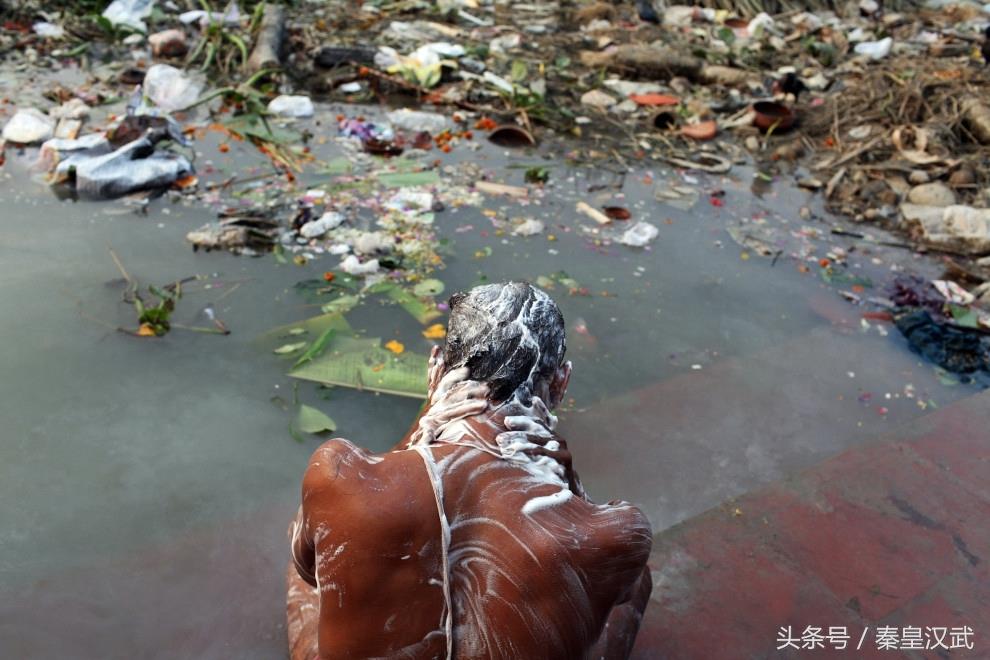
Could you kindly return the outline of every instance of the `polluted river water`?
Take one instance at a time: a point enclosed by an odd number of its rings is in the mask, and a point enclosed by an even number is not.
[[[0,307],[0,415],[5,425],[0,451],[0,645],[6,658],[274,658],[285,653],[284,572],[288,557],[287,526],[298,505],[300,477],[318,436],[295,440],[288,430],[293,399],[322,409],[336,420],[339,435],[374,450],[385,450],[400,438],[420,407],[418,400],[292,381],[284,359],[258,347],[259,334],[318,313],[294,287],[337,266],[338,258],[326,254],[305,263],[192,251],[183,236],[216,217],[210,208],[158,198],[142,212],[123,201],[60,201],[30,168],[37,150],[9,151],[0,182]],[[444,296],[490,280],[551,278],[568,329],[568,357],[575,365],[569,395],[559,413],[561,434],[569,441],[581,479],[595,500],[628,499],[642,506],[658,532],[758,486],[783,478],[846,448],[870,442],[932,409],[973,393],[977,386],[949,383],[909,350],[893,326],[869,322],[818,275],[817,258],[836,245],[849,249],[856,243],[828,235],[829,217],[800,220],[797,209],[814,201],[783,178],[760,197],[752,192],[753,170],[742,165],[723,175],[686,174],[661,167],[619,174],[486,145],[442,156],[445,164],[480,166],[508,184],[523,185],[524,165],[547,165],[551,180],[537,208],[498,197],[436,213],[436,232],[445,244]],[[228,337],[176,329],[161,339],[134,338],[113,329],[133,322],[109,248],[141,283],[165,283],[196,274],[174,316],[183,325],[204,325],[207,307],[232,330]],[[395,308],[368,302],[347,314],[352,327],[424,355],[432,344],[414,318]],[[603,230],[574,210],[577,201],[621,205],[660,228],[658,238],[644,250],[601,240]],[[907,251],[874,246],[849,252],[858,272],[881,284],[894,266],[932,278],[936,265]],[[726,228],[740,218],[762,218],[782,236],[779,258],[766,258],[732,240]],[[203,181],[224,179],[254,157],[244,145],[221,158],[210,135],[196,144]],[[486,211],[537,215],[547,224],[544,233],[525,238],[495,230]],[[656,187],[673,181],[702,191],[693,208],[678,208],[655,199]],[[794,259],[790,243],[807,238],[801,228],[818,225],[816,258]],[[329,133],[338,108],[322,107],[309,130]],[[320,160],[343,154],[332,139],[314,149]],[[308,170],[299,189],[321,183],[320,174]]]

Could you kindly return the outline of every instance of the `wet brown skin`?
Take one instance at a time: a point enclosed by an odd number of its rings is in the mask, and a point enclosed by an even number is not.
[[[650,549],[650,525],[638,509],[620,502],[603,508],[579,496],[527,516],[521,512],[526,501],[561,490],[553,484],[537,484],[522,468],[474,448],[440,443],[430,447],[437,463],[456,458],[453,468],[442,472],[444,511],[451,525],[451,590],[453,598],[453,658],[626,658],[630,652],[652,586],[646,562]],[[315,451],[303,480],[303,500],[288,578],[289,641],[292,660],[383,657],[446,658],[447,642],[442,623],[444,607],[441,529],[433,488],[422,458],[416,451],[400,449],[374,456],[344,440],[334,439]],[[484,561],[457,562],[460,550],[483,547],[499,570],[474,569]],[[495,434],[501,425],[487,412],[470,421],[478,433]],[[571,463],[563,441],[555,454],[564,466]],[[575,490],[576,475],[567,479]],[[317,571],[321,589],[315,590]]]

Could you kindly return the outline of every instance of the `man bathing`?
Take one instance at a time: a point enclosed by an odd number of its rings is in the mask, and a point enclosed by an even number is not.
[[[550,411],[563,399],[572,367],[566,361],[563,316],[548,295],[525,283],[484,285],[452,298],[447,338],[442,349],[435,348],[430,359],[428,405],[406,438],[390,452],[374,455],[341,438],[328,441],[314,452],[303,479],[302,505],[291,529],[293,562],[288,575],[289,644],[292,660],[363,658],[534,659],[627,658],[652,588],[646,563],[653,534],[642,511],[623,501],[598,506],[588,499],[574,470],[565,442],[553,432],[557,421]]]

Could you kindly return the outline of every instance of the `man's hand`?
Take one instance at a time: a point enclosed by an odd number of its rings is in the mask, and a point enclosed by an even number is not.
[[[436,346],[430,356],[429,383],[429,406],[420,419],[416,430],[411,436],[408,446],[429,444],[435,441],[437,429],[454,420],[472,416],[485,412],[489,405],[487,398],[490,391],[489,384],[468,380],[470,373],[467,367],[455,369],[442,376],[444,367],[442,353]]]

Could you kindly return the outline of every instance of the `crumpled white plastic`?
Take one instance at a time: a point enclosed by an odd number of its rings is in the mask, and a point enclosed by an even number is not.
[[[652,242],[657,237],[659,232],[657,226],[645,221],[639,221],[627,229],[618,239],[619,242],[626,245],[637,247],[642,247]]]
[[[185,72],[166,64],[156,64],[149,68],[146,74],[143,85],[143,92],[146,97],[164,111],[170,112],[186,108],[199,99],[203,85],[200,81],[189,76]]]
[[[854,51],[858,54],[867,56],[871,59],[877,60],[882,59],[890,54],[894,40],[890,37],[885,38],[877,41],[859,43],[854,47]]]
[[[101,15],[115,25],[124,25],[142,32],[147,32],[147,26],[144,21],[151,13],[155,4],[155,0],[113,0]]]
[[[348,255],[340,264],[340,269],[346,273],[352,275],[368,275],[376,273],[381,268],[377,259],[372,259],[362,264],[355,255]]]

